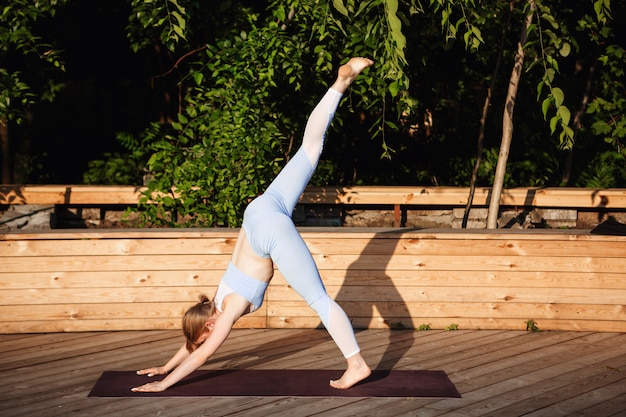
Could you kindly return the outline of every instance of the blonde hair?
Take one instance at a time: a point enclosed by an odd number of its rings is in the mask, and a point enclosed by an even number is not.
[[[204,331],[207,320],[215,313],[215,303],[202,293],[198,298],[198,302],[186,311],[182,319],[182,330],[186,340],[186,348],[189,352],[193,352],[197,347],[195,342],[202,333]]]

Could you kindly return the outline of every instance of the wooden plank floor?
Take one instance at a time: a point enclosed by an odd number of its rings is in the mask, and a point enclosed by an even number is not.
[[[179,331],[159,331],[89,332],[84,333],[0,334],[0,413],[3,417],[22,416],[96,416],[100,417],[171,416],[448,416],[591,416],[596,417],[626,415],[626,334],[558,331],[532,332],[496,330],[419,331],[397,330],[362,330],[357,333],[364,355],[374,369],[425,369],[446,371],[463,397],[459,399],[407,398],[292,398],[288,397],[148,398],[87,398],[88,393],[104,370],[132,370],[164,363],[183,341]],[[225,344],[206,365],[206,369],[231,368],[282,369],[337,369],[341,373],[344,361],[324,330],[300,329],[235,329]]]

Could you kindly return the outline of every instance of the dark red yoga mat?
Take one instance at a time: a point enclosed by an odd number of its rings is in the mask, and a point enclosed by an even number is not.
[[[163,377],[150,378],[138,375],[133,371],[105,371],[90,392],[88,397],[130,397],[231,396],[276,396],[299,397],[437,397],[460,398],[461,396],[444,371],[409,370],[374,371],[370,377],[347,390],[338,390],[329,386],[329,380],[339,378],[343,372],[336,370],[198,370],[164,392],[156,393],[132,393],[131,388]]]

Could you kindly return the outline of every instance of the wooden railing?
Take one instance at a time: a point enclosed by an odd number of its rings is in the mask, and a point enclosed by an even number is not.
[[[611,236],[572,230],[480,230],[434,229],[430,230],[350,228],[302,228],[301,232],[317,263],[329,293],[343,306],[357,328],[444,328],[457,326],[461,329],[523,329],[532,320],[540,330],[568,330],[626,332],[626,236]],[[234,229],[93,229],[0,233],[0,332],[5,333],[179,328],[181,315],[202,293],[212,296],[233,250],[238,231]],[[238,321],[237,327],[256,328],[309,328],[321,325],[314,313],[288,285],[278,271],[270,285],[262,309]]]
[[[85,205],[95,207],[105,205],[137,205],[142,191],[146,188],[138,186],[105,186],[71,185],[0,185],[0,205],[16,205],[21,204],[44,205]]]
[[[445,206],[466,206],[470,188],[462,187],[383,186],[354,186],[352,187],[308,187],[303,194],[300,201],[305,204],[383,205],[392,206],[396,205]],[[0,205],[24,204],[47,205],[136,205],[145,187],[136,186],[45,185],[0,185]],[[504,189],[500,199],[500,205],[512,206],[591,208],[626,209],[626,189],[599,189],[577,188],[524,188]],[[473,206],[488,206],[491,198],[491,188],[479,187],[474,191]]]

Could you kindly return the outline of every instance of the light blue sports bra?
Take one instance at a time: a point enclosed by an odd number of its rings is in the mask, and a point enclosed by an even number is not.
[[[224,299],[228,295],[234,293],[238,294],[251,303],[250,313],[259,309],[262,305],[265,292],[268,286],[268,284],[248,276],[242,272],[230,261],[219,285],[214,300],[216,308],[221,312]]]

